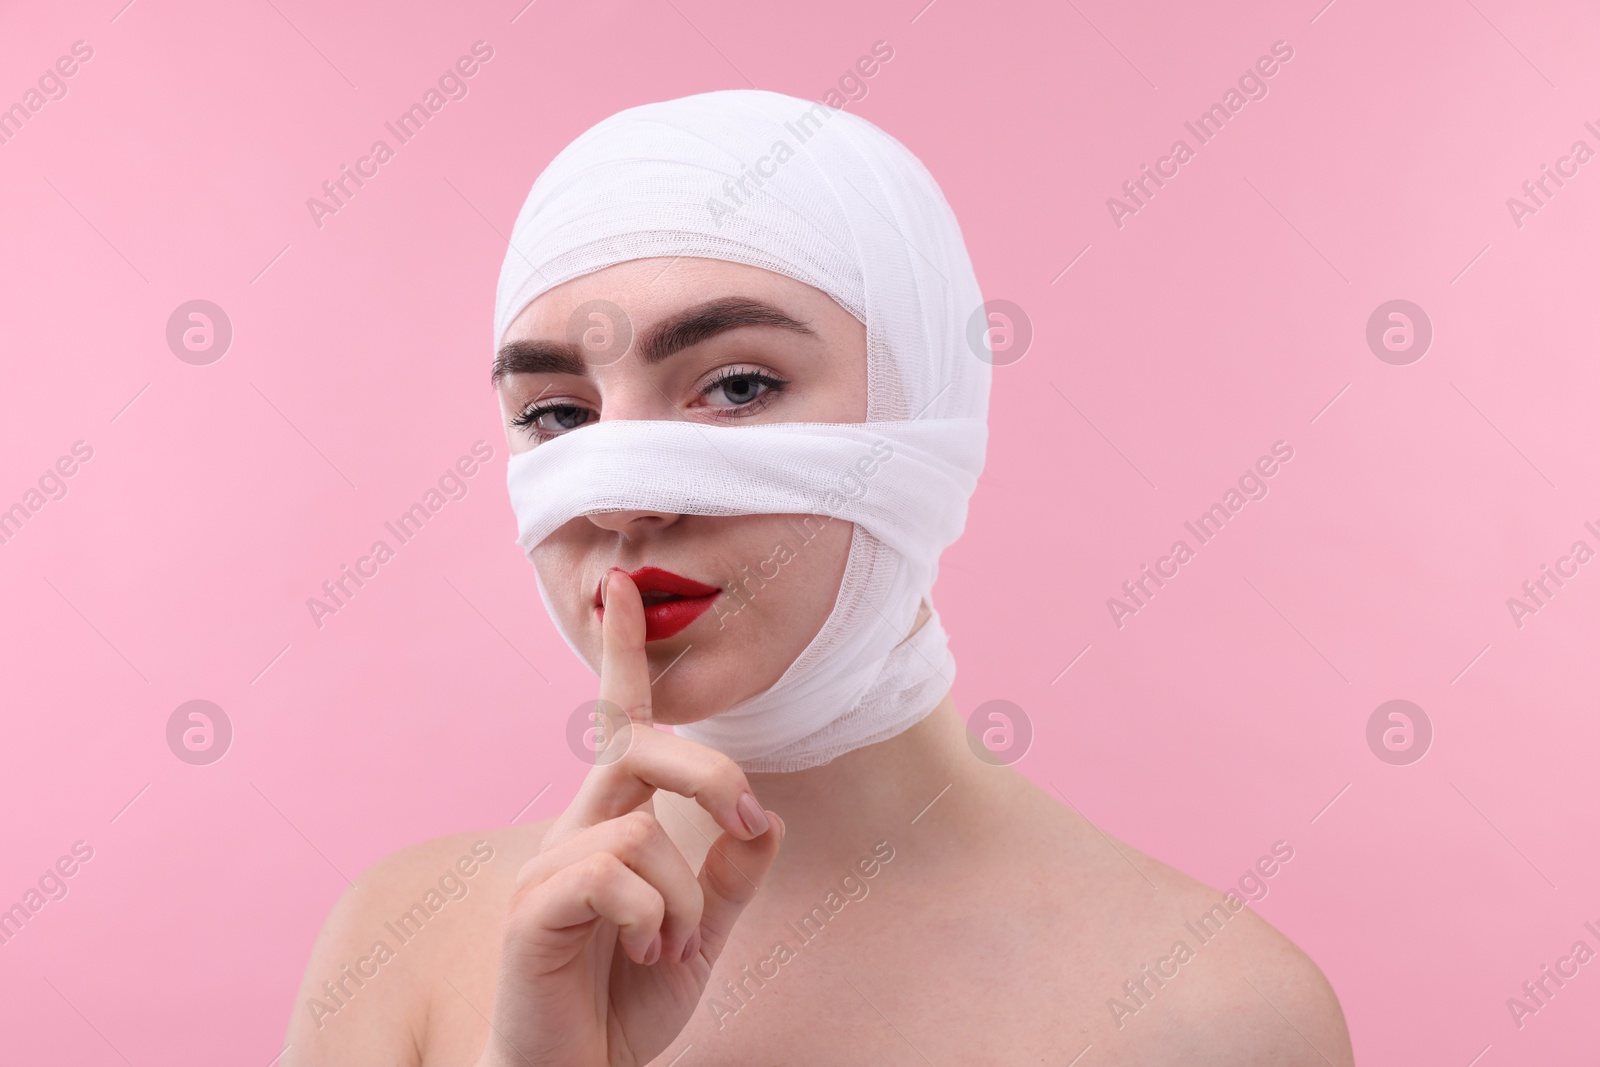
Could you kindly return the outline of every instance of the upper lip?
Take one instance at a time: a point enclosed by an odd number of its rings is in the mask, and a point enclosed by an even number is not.
[[[700,597],[720,593],[720,589],[653,566],[645,566],[627,573],[641,593],[662,592],[687,597]],[[594,607],[602,607],[602,591],[604,583],[603,574],[595,591]]]

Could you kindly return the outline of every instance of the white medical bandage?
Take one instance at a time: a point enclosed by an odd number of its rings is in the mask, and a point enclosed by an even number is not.
[[[814,639],[772,686],[705,720],[674,727],[676,733],[722,751],[748,771],[793,771],[827,762],[844,752],[891,737],[924,718],[951,688],[956,667],[931,597],[941,551],[959,536],[985,455],[991,369],[982,297],[953,212],[929,172],[900,142],[858,116],[813,102],[762,90],[723,90],[627,109],[596,124],[568,145],[538,177],[517,219],[496,292],[495,349],[513,320],[538,295],[568,280],[627,260],[679,256],[727,260],[776,271],[825,292],[867,327],[868,413],[865,423],[771,422],[724,426],[677,421],[601,419],[510,457],[507,478],[520,544],[526,552],[574,517],[619,509],[702,515],[827,514],[856,524],[835,606]],[[541,598],[560,629],[560,618],[535,571]],[[907,638],[925,599],[932,614]],[[571,633],[561,628],[569,647],[583,659]]]

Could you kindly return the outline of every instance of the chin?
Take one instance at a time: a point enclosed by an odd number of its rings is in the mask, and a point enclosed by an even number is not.
[[[692,662],[703,649],[698,643],[687,653],[678,658],[683,651],[676,641],[661,643],[667,646],[659,655],[652,649],[649,658],[652,674],[657,679],[652,685],[653,718],[657,723],[676,726],[706,720],[730,708],[748,696],[768,687],[777,677],[766,678],[758,687],[751,684],[766,673],[754,669],[748,655],[704,656],[697,662]]]
[[[652,686],[652,705],[655,722],[668,725],[680,725],[704,720],[722,712],[733,705],[740,697],[730,695],[735,692],[727,679],[720,677],[718,672],[704,673],[698,676],[689,673],[677,678],[672,677],[686,664],[681,659],[667,675]]]

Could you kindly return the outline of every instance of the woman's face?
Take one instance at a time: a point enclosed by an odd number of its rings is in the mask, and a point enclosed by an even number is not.
[[[513,455],[605,419],[685,420],[714,426],[793,421],[860,422],[867,418],[866,327],[825,293],[794,279],[758,268],[719,260],[681,257],[631,260],[574,279],[540,295],[511,323],[496,362],[497,391]],[[593,670],[600,664],[602,633],[595,592],[607,568],[653,566],[723,590],[711,607],[676,635],[647,642],[656,721],[671,724],[699,721],[771,686],[818,632],[831,611],[843,577],[854,525],[829,516],[767,515],[713,516],[646,511],[589,514],[569,521],[529,553],[557,611]]]

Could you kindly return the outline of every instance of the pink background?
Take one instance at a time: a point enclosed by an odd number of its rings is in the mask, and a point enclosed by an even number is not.
[[[0,36],[0,105],[10,105],[81,38],[95,54],[0,151],[4,223],[0,507],[11,506],[79,439],[94,455],[0,552],[6,738],[0,749],[0,906],[10,905],[79,839],[95,856],[0,954],[0,1060],[86,1064],[268,1064],[278,1053],[313,936],[347,880],[386,853],[432,835],[556,814],[584,771],[562,742],[567,715],[594,687],[544,615],[504,497],[505,447],[487,377],[494,285],[511,223],[538,169],[573,136],[623,106],[746,84],[818,99],[879,39],[894,49],[852,108],[900,138],[930,166],[960,217],[986,296],[1020,304],[1036,332],[1026,356],[996,370],[989,466],[936,592],[961,667],[954,695],[964,711],[1003,698],[1024,708],[1038,736],[1018,768],[1124,839],[1218,887],[1282,838],[1296,850],[1257,909],[1316,959],[1341,996],[1360,1064],[1569,1064],[1593,1052],[1600,966],[1592,963],[1519,1031],[1504,1002],[1600,920],[1594,775],[1600,563],[1590,563],[1519,629],[1505,602],[1600,520],[1593,318],[1600,162],[1590,162],[1519,228],[1505,202],[1600,121],[1600,15],[1573,2],[1538,12],[1518,3],[1076,4],[611,2],[322,5],[296,0],[213,5],[10,4]],[[480,38],[495,51],[456,99],[319,230],[304,204]],[[481,438],[495,459],[320,630],[305,604]],[[1280,438],[1295,457],[1120,630],[1105,603]],[[1119,229],[1105,201],[1156,159],[1278,39],[1295,50],[1252,102]],[[1396,297],[1419,303],[1436,331],[1425,357],[1404,367],[1378,360],[1364,339],[1372,310]],[[196,297],[219,303],[235,329],[226,356],[204,367],[178,360],[164,338],[173,309]],[[225,758],[193,767],[167,749],[166,720],[188,699],[214,700],[234,724]],[[1367,747],[1368,715],[1396,697],[1421,705],[1436,733],[1420,762],[1390,766]]]

